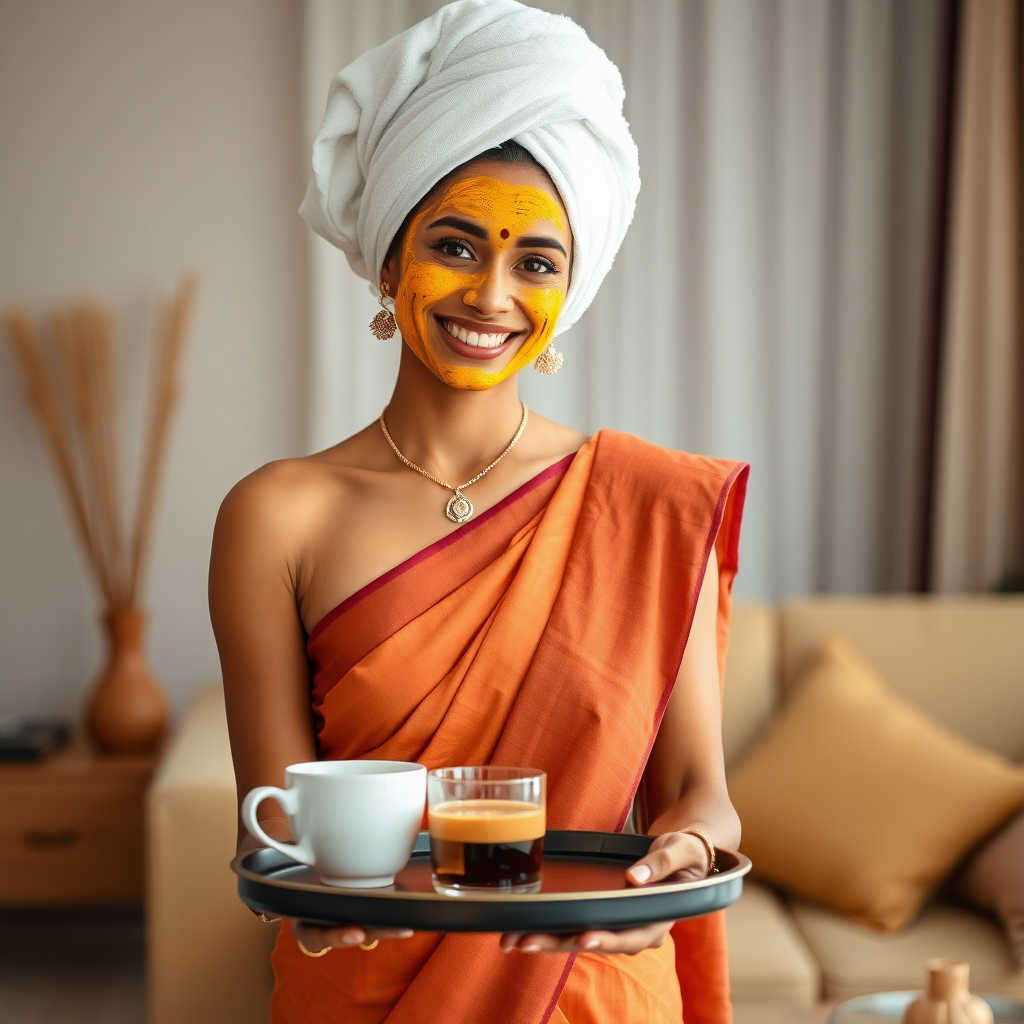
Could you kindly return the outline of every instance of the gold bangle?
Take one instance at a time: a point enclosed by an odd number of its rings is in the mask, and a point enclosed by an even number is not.
[[[691,835],[700,840],[705,846],[709,860],[709,866],[707,872],[707,876],[719,873],[716,864],[716,852],[715,847],[706,834],[697,828],[690,827],[678,830],[680,834]]]
[[[368,951],[372,950],[376,948],[380,940],[375,940],[371,943],[367,944],[360,944],[359,948],[363,950]]]
[[[318,952],[312,952],[305,947],[301,941],[301,940],[296,937],[297,944],[301,952],[305,955],[312,958],[318,958],[324,956],[333,949],[329,946]]]

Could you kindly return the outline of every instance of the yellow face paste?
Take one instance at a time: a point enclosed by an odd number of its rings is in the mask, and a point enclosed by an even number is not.
[[[486,282],[490,273],[502,272],[502,255],[522,234],[551,235],[542,222],[550,222],[563,231],[563,214],[554,197],[542,189],[527,185],[516,185],[491,177],[474,177],[454,182],[436,202],[429,203],[411,222],[402,246],[401,276],[395,300],[397,321],[404,340],[427,367],[446,384],[460,389],[485,390],[512,375],[534,360],[549,343],[564,300],[565,275],[558,275],[563,287],[544,287],[544,275],[532,275],[536,286],[520,274],[507,277],[511,296],[530,322],[530,332],[509,362],[495,373],[487,369],[487,361],[474,366],[446,362],[453,355],[435,335],[441,328],[433,318],[434,307],[441,300],[456,294],[468,305],[460,311],[454,303],[447,304],[443,314],[472,318],[475,294]],[[443,265],[433,253],[418,255],[414,248],[418,230],[427,218],[434,219],[443,213],[474,220],[487,230],[493,257],[486,265],[477,260],[466,260],[466,268]],[[476,239],[466,239],[476,248]]]

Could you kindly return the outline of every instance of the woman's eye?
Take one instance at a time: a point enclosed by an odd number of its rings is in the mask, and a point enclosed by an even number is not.
[[[526,258],[521,265],[524,271],[531,274],[539,274],[556,273],[557,271],[553,264],[543,258],[532,256]]]
[[[442,239],[434,244],[433,248],[438,251],[447,256],[458,259],[473,259],[474,255],[472,251],[466,243],[457,239]]]

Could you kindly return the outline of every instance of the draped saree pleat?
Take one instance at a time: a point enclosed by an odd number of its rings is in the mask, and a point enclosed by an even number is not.
[[[315,671],[312,700],[320,758],[398,758],[437,766],[492,763],[541,767],[548,775],[548,821],[551,828],[622,830],[679,668],[708,559],[714,545],[720,566],[719,652],[724,657],[747,467],[661,449],[630,436],[603,430],[582,448],[449,537],[392,570],[326,616],[309,637],[308,652]],[[273,1024],[303,1021],[405,1024],[563,1021],[568,1005],[609,998],[608,1021],[648,1020],[631,1012],[628,995],[658,975],[678,1000],[678,983],[671,971],[672,949],[641,954],[637,971],[616,974],[613,996],[590,977],[591,998],[569,980],[588,978],[584,955],[576,972],[571,954],[502,954],[495,935],[425,934],[381,944],[375,951],[337,950],[319,960],[302,957],[286,925],[274,952]],[[673,952],[703,991],[683,994],[688,1022],[730,1020],[720,917],[690,922]],[[558,1003],[568,981],[572,998]],[[700,965],[688,952],[700,948]],[[652,967],[659,956],[668,968]]]

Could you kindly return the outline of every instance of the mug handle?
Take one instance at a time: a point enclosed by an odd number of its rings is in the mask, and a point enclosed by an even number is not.
[[[298,795],[297,790],[291,790],[270,786],[262,786],[254,789],[247,794],[242,804],[241,813],[242,820],[249,832],[267,846],[304,865],[311,866],[313,862],[313,852],[304,844],[292,844],[282,843],[267,835],[257,820],[256,813],[259,804],[268,799],[274,799],[290,818],[297,812]]]

